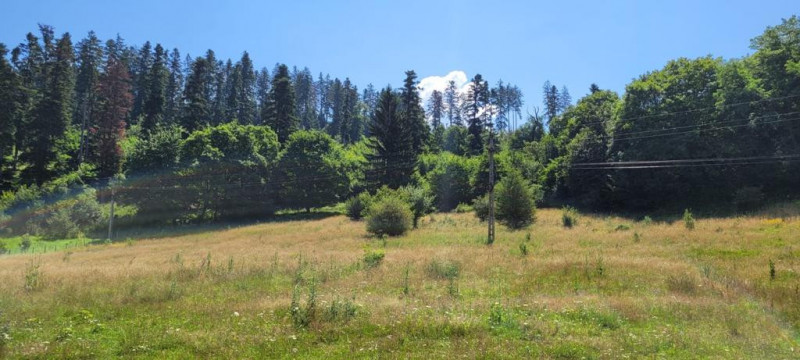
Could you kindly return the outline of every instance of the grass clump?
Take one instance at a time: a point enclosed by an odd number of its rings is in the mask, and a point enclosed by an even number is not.
[[[567,206],[562,209],[562,214],[561,218],[563,227],[567,228],[571,228],[577,224],[577,211],[574,207]]]
[[[502,328],[509,329],[514,329],[517,325],[511,313],[506,308],[499,304],[500,303],[495,302],[491,307],[489,313],[488,320],[489,326],[493,329]]]
[[[413,216],[409,208],[408,204],[398,197],[394,196],[386,196],[376,202],[370,206],[366,219],[367,223],[367,231],[376,235],[398,236],[403,234],[411,228]]]
[[[309,284],[308,298],[304,307],[300,302],[301,286],[298,284],[293,287],[292,298],[290,308],[290,314],[293,325],[297,328],[305,328],[309,326],[316,317],[316,311],[317,307],[316,300],[316,287],[313,281]]]
[[[42,273],[40,269],[41,265],[38,261],[31,260],[26,267],[24,277],[24,289],[29,292],[39,290],[43,285]]]
[[[692,213],[689,209],[685,209],[683,216],[683,221],[686,229],[691,230],[695,229],[695,220]]]
[[[442,261],[434,259],[427,265],[426,271],[431,278],[438,279],[444,279],[448,281],[448,293],[452,296],[458,296],[459,292],[458,285],[456,281],[460,273],[460,263],[449,261]]]
[[[363,258],[363,263],[366,269],[370,269],[379,266],[383,260],[385,256],[385,251],[366,251]]]
[[[625,224],[619,224],[615,227],[614,231],[627,231],[631,229],[629,225]]]
[[[357,315],[357,306],[351,300],[347,300],[334,299],[331,303],[323,312],[323,320],[330,322],[348,322]]]
[[[473,209],[471,205],[464,203],[459,203],[456,207],[454,211],[457,213],[468,213],[473,211]]]
[[[769,272],[770,280],[775,280],[776,276],[776,272],[775,263],[771,258],[769,261]]]

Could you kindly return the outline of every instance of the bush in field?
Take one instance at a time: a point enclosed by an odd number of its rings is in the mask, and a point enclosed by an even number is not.
[[[408,204],[400,198],[396,196],[386,196],[381,198],[371,205],[366,218],[367,224],[367,231],[377,235],[383,235],[396,236],[404,234],[412,225],[412,220],[413,216]]]
[[[352,197],[345,202],[345,207],[346,213],[349,218],[353,220],[359,220],[363,218],[366,214],[366,212],[369,207],[372,200],[371,195],[367,192],[362,192],[362,193]]]
[[[69,238],[73,238],[95,229],[100,223],[103,217],[100,205],[96,199],[96,191],[92,189],[87,189],[75,198],[59,202],[53,205],[52,209],[44,213],[36,220],[32,221],[30,228],[46,238],[54,239]]]
[[[350,190],[350,180],[348,176],[348,168],[345,164],[345,153],[341,145],[326,133],[319,131],[296,131],[290,135],[284,146],[277,168],[279,179],[282,205],[289,208],[302,208],[308,212],[311,208],[331,205],[341,201]]]
[[[562,209],[562,225],[567,228],[571,228],[577,224],[577,211],[575,208],[567,206]]]
[[[432,212],[433,208],[434,199],[425,189],[420,187],[407,186],[400,189],[404,198],[409,205],[413,216],[413,228],[418,228],[418,220],[423,216]]]
[[[695,220],[690,210],[689,209],[685,209],[683,216],[684,226],[685,224],[686,229],[691,230],[695,229]]]
[[[487,221],[489,214],[489,203],[488,194],[483,196],[482,196],[475,199],[472,205],[474,211],[476,216],[482,221]]]
[[[470,201],[472,197],[472,188],[470,184],[470,176],[474,167],[469,159],[445,153],[439,156],[436,166],[432,170],[426,174],[426,178],[430,184],[431,190],[436,199],[436,205],[439,211],[445,212],[453,210],[461,203],[466,203]]]
[[[497,200],[497,217],[500,222],[513,229],[518,229],[526,227],[532,223],[535,212],[535,206],[532,193],[529,185],[518,172],[509,172],[500,182],[496,188]]]

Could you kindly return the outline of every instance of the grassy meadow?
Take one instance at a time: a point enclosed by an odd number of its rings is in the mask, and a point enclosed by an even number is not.
[[[368,236],[362,223],[337,215],[226,227],[41,253],[0,255],[0,358],[470,358],[537,358],[570,359],[662,358],[800,358],[800,222],[797,203],[747,217],[699,218],[691,231],[678,216],[671,222],[578,214],[576,226],[564,228],[560,209],[540,209],[533,227],[513,232],[499,225],[496,244],[485,246],[486,226],[470,214],[435,214],[424,218],[419,228],[404,236],[384,239]]]

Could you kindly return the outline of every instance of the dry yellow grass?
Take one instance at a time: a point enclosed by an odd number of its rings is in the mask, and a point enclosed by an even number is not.
[[[581,216],[573,229],[562,228],[560,211],[544,209],[530,229],[512,232],[500,227],[493,247],[484,245],[485,227],[470,214],[438,214],[425,218],[419,229],[401,237],[382,240],[366,236],[363,223],[338,216],[315,220],[275,222],[165,238],[143,240],[49,254],[0,257],[0,305],[4,310],[0,324],[8,323],[10,339],[5,342],[5,353],[12,357],[142,357],[167,358],[198,357],[339,357],[383,355],[389,357],[513,357],[588,358],[650,357],[797,358],[800,301],[797,257],[800,253],[800,221],[791,214],[776,220],[767,216],[698,220],[694,231],[686,230],[681,222],[647,224],[614,217]],[[311,283],[315,287],[317,315],[306,329],[293,326],[289,308],[294,288],[305,307]],[[324,314],[336,300],[356,305],[356,316],[346,320],[326,320]],[[429,266],[434,261],[456,263],[460,273],[452,282],[432,276]],[[386,251],[384,262],[370,270],[361,265],[365,249]],[[26,290],[26,274],[31,274],[31,264],[39,264],[40,287]],[[775,263],[776,279],[770,279],[769,262]],[[526,257],[519,252],[523,242],[530,251]],[[407,282],[410,294],[402,294]]]

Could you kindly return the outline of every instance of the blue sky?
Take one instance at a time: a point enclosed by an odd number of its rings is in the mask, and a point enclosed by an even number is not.
[[[276,62],[309,67],[314,74],[322,72],[343,78],[348,77],[361,88],[369,82],[381,87],[390,83],[396,87],[402,84],[405,70],[414,69],[421,78],[443,76],[453,71],[463,71],[468,78],[479,72],[493,84],[499,79],[519,85],[525,94],[527,106],[541,106],[541,85],[548,79],[559,86],[566,85],[575,99],[587,93],[591,82],[622,93],[625,85],[640,74],[662,67],[670,58],[712,55],[728,59],[749,54],[749,39],[799,10],[797,0],[715,1],[475,1],[469,0],[427,1],[205,1],[68,1],[48,0],[32,2],[9,0],[3,6],[3,20],[0,24],[0,41],[12,47],[22,41],[26,32],[37,30],[37,23],[53,25],[58,33],[68,31],[77,39],[94,29],[103,40],[119,34],[130,44],[140,44],[147,40],[197,56],[212,48],[220,58],[239,58],[243,50],[249,51],[257,67],[266,66],[270,69]]]

